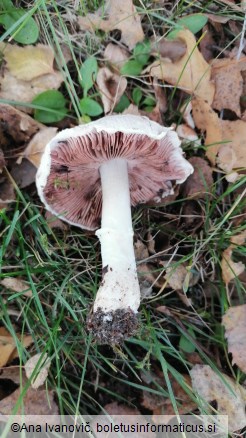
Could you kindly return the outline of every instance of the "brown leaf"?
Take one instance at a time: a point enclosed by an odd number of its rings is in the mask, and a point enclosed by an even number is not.
[[[141,415],[138,409],[136,408],[127,406],[122,404],[118,404],[117,402],[113,402],[109,403],[104,406],[104,410],[106,410],[108,414],[113,415]]]
[[[184,197],[190,197],[196,199],[208,198],[212,194],[210,193],[213,182],[212,169],[204,159],[199,157],[193,157],[188,160],[192,165],[194,167],[194,171],[192,175],[188,177],[188,178],[181,187],[181,190]]]
[[[245,337],[246,329],[246,304],[241,305],[229,308],[223,317],[222,323],[225,327],[225,336],[228,342],[228,350],[231,354],[232,352],[233,360],[232,364],[236,363],[243,372],[246,373],[246,335]]]
[[[189,126],[185,124],[180,124],[176,129],[176,131],[178,135],[182,140],[186,140],[189,142],[197,141],[198,139],[198,137],[195,131]]]
[[[54,228],[55,229],[67,230],[69,226],[68,225],[68,224],[61,220],[56,216],[52,214],[52,213],[47,210],[45,212],[45,218],[47,221],[48,226],[52,229]]]
[[[166,272],[164,276],[165,279],[167,280],[168,284],[172,289],[177,291],[185,289],[193,285],[198,281],[189,269],[188,266],[183,263],[184,264],[179,264],[176,266],[169,266],[166,268]],[[169,263],[167,262],[161,262],[162,265],[165,266]]]
[[[16,198],[14,188],[12,184],[9,180],[8,178],[2,177],[0,179],[0,209],[3,209],[7,207],[10,203],[14,202]]]
[[[172,62],[176,62],[177,61],[185,55],[187,50],[187,46],[184,40],[180,39],[170,40],[165,39],[161,39],[161,40],[153,44],[152,51],[153,55],[158,55],[162,58],[167,58],[171,60]]]
[[[144,71],[147,72],[152,76],[156,76],[157,78],[167,82],[183,90],[189,94],[193,94],[207,100],[210,104],[212,102],[214,95],[214,86],[210,79],[211,79],[211,66],[206,62],[196,46],[196,40],[193,34],[187,29],[179,32],[178,37],[186,44],[187,48],[186,54],[176,62],[172,62],[169,60],[163,59],[156,61]]]
[[[245,269],[245,265],[241,262],[234,262],[232,259],[232,255],[234,248],[235,250],[235,245],[243,245],[246,238],[246,229],[245,231],[237,235],[232,237],[231,240],[232,244],[224,251],[223,250],[222,257],[221,265],[222,273],[222,277],[225,283],[227,284],[236,277],[243,273]]]
[[[26,377],[30,380],[32,376],[31,384],[32,388],[36,389],[43,385],[47,379],[49,370],[51,363],[46,353],[43,356],[42,353],[38,353],[31,357],[25,364],[24,368],[26,373]],[[39,362],[39,369],[38,367],[37,372],[34,377],[32,377],[33,372],[36,367]],[[42,355],[42,360],[41,358]]]
[[[241,7],[236,4],[235,4],[234,0],[220,0],[221,2],[222,3],[223,3],[231,8],[231,10],[235,10],[239,12],[242,12],[243,11],[242,7]]]
[[[44,127],[44,128],[34,135],[28,144],[20,158],[24,157],[27,159],[37,168],[39,167],[42,155],[46,146],[52,138],[56,135],[57,131],[57,128],[53,127]],[[20,160],[17,161],[20,162]]]
[[[7,64],[8,71],[16,78],[20,80],[28,81],[28,82],[40,76],[54,73],[53,65],[54,61],[54,53],[51,47],[46,45],[38,44],[35,46],[32,45],[23,47],[17,45],[0,43],[0,48],[3,52],[4,58]]]
[[[206,136],[205,145],[207,146],[206,155],[213,165],[217,164],[225,173],[229,174],[234,170],[246,167],[246,163],[245,144],[244,140],[246,136],[246,122],[240,120],[232,121],[221,120],[215,112],[211,108],[207,102],[198,98],[192,100],[193,113],[193,117],[197,128],[203,131],[206,131]]]
[[[1,372],[0,376],[0,380],[5,379],[13,381],[16,385],[20,385],[20,383],[21,381],[24,386],[26,384],[27,380],[25,376],[25,374],[22,368],[18,366],[11,366],[7,367],[4,367]]]
[[[215,42],[212,35],[211,30],[210,32],[209,28],[207,24],[203,29],[203,30],[204,35],[200,42],[199,46],[201,53],[206,61],[208,62],[212,60],[214,58],[213,53],[213,47],[215,46]]]
[[[193,129],[195,128],[195,124],[191,113],[192,111],[192,104],[190,100],[187,105],[187,103],[181,107],[181,109],[182,115],[184,120],[189,127]]]
[[[22,147],[24,143],[28,142],[33,135],[44,126],[40,123],[36,121],[31,117],[23,112],[7,104],[0,103],[0,145],[6,153],[5,155],[8,156],[10,155],[9,151],[15,148]],[[5,157],[5,158],[7,162],[7,158]]]
[[[153,81],[153,86],[158,109],[159,109],[160,113],[164,114],[167,110],[168,108],[167,99],[165,91],[165,88],[159,83],[157,78],[154,78]]]
[[[11,175],[15,181],[15,182],[19,188],[24,188],[32,184],[35,180],[37,169],[31,162],[24,158],[21,163],[20,165],[16,163],[13,167],[11,171]]]
[[[30,387],[29,387],[19,407],[16,420],[18,419],[18,414],[20,414],[20,420],[22,423],[21,418],[22,412],[24,411],[26,423],[30,423],[33,424],[31,418],[28,418],[28,416],[38,415],[41,422],[46,420],[50,422],[51,419],[50,416],[55,417],[58,413],[58,408],[54,400],[54,392],[45,390],[36,390]],[[8,417],[11,413],[20,398],[22,392],[20,388],[19,388],[10,395],[1,400],[0,403],[1,420],[7,421]],[[49,416],[48,420],[41,419],[42,414],[44,416]]]
[[[149,254],[147,246],[139,239],[134,243],[134,249],[135,257],[137,261],[141,261],[148,258],[149,256]]]
[[[94,14],[90,13],[83,17],[78,17],[78,21],[79,25],[82,30],[88,30],[93,32],[96,28],[100,29],[106,32],[116,29],[121,30],[121,41],[131,49],[139,42],[144,39],[144,35],[141,23],[140,17],[137,13],[135,6],[133,4],[132,0],[108,0],[105,5],[105,6],[97,10]]]
[[[235,381],[224,374],[219,375],[213,371],[211,367],[207,365],[195,365],[190,372],[191,376],[193,389],[198,393],[199,397],[209,402],[216,401],[218,414],[228,416],[229,431],[233,432],[246,426],[245,401],[246,403],[246,389],[239,385]]]
[[[128,51],[124,48],[112,43],[109,43],[106,47],[103,55],[105,60],[118,70],[120,70],[120,69],[125,62],[129,59],[129,55]]]
[[[5,288],[9,289],[14,292],[21,293],[25,296],[30,297],[32,296],[32,292],[28,283],[17,277],[6,277],[0,281],[0,284],[4,286]]]
[[[49,89],[58,89],[61,85],[63,81],[62,75],[58,72],[54,72],[53,74],[49,74],[36,78],[31,81],[26,81],[17,79],[6,70],[3,77],[0,78],[0,99],[11,100],[18,102],[29,103],[33,100],[35,96]],[[34,109],[24,106],[20,108],[27,113],[32,113]]]
[[[206,15],[211,22],[220,23],[224,24],[228,22],[230,19],[230,17],[229,16],[221,15],[209,14],[205,13],[207,14],[203,14]]]
[[[99,69],[97,76],[97,84],[100,92],[105,114],[106,114],[112,111],[114,107],[119,101],[125,90],[127,86],[127,80],[125,77],[117,75],[116,73],[112,73],[107,67],[104,67]]]
[[[152,411],[153,412],[152,421],[156,424],[163,424],[170,420],[174,415],[175,417],[175,412],[170,398],[163,397],[144,390],[143,393],[143,398],[141,403],[143,407]],[[196,408],[196,404],[193,402],[185,391],[175,379],[171,377],[170,379],[175,398],[177,402],[179,410],[179,415],[186,414],[195,408]],[[189,387],[191,383],[191,379],[187,374],[182,376],[185,386]],[[157,380],[160,385],[163,385],[163,378],[158,377],[154,379]],[[167,419],[163,418],[163,415],[171,416]]]
[[[193,199],[194,200],[187,200],[184,204],[182,208],[182,218],[184,223],[183,227],[191,233],[191,234],[196,233],[197,230],[203,225],[205,218],[204,212],[202,207],[199,202]]]
[[[222,59],[215,59],[212,64],[212,78],[215,84],[215,93],[213,102],[212,107],[220,111],[223,109],[228,109],[235,112],[239,118],[241,115],[240,102],[240,98],[242,94],[243,88],[243,81],[242,76],[240,70],[240,64],[234,60]]]
[[[36,46],[29,46],[21,47],[16,45],[1,43],[0,48],[2,48],[4,59],[6,62],[6,66],[3,70],[3,74],[0,78],[0,84],[1,88],[0,93],[0,98],[27,103],[32,101],[35,96],[40,93],[49,89],[58,89],[63,81],[61,73],[53,69],[54,53],[51,47],[39,44]],[[33,112],[32,108],[23,107],[24,112]]]
[[[134,105],[135,104],[131,104],[128,106],[129,107],[125,109],[122,114],[126,114],[139,115],[141,114],[139,109],[138,106]]]
[[[0,147],[0,173],[1,173],[3,168],[6,164],[4,157],[4,155],[2,150]]]
[[[0,327],[0,367],[2,367],[11,362],[13,359],[18,357],[18,351],[16,347],[16,342],[14,338],[12,336],[4,327]],[[27,335],[16,334],[16,337],[20,340],[23,347],[27,347],[31,345],[33,341],[31,336]]]

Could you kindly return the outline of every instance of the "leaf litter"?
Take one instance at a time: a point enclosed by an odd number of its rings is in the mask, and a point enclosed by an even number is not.
[[[236,59],[236,51],[226,52],[224,58],[213,59],[214,49],[213,29],[225,22],[225,17],[209,14],[209,25],[204,28],[205,36],[198,40],[188,28],[181,30],[173,40],[155,37],[151,42],[151,55],[140,77],[151,76],[148,86],[153,96],[153,105],[148,108],[133,103],[132,90],[132,81],[121,74],[121,67],[133,57],[131,52],[138,43],[143,41],[145,37],[142,18],[131,0],[123,2],[108,0],[105,8],[77,19],[82,32],[93,32],[99,28],[107,34],[115,30],[120,30],[120,43],[114,40],[107,44],[91,87],[95,87],[104,108],[104,113],[112,112],[122,96],[127,96],[130,105],[126,111],[144,115],[168,126],[169,106],[167,88],[175,89],[181,98],[181,113],[184,123],[178,123],[177,132],[187,143],[182,143],[184,148],[191,148],[189,160],[196,170],[181,188],[181,196],[189,198],[182,209],[186,221],[174,219],[180,228],[196,234],[205,221],[203,212],[196,225],[194,219],[204,202],[211,198],[214,181],[213,172],[224,173],[229,184],[239,179],[245,172],[245,148],[246,126],[243,102],[245,87],[245,58]],[[25,187],[33,182],[45,145],[57,132],[57,126],[46,127],[24,113],[34,111],[26,106],[21,110],[0,103],[0,188],[1,208],[5,208],[14,198],[14,191],[4,175],[4,165],[9,167],[20,187]],[[39,92],[60,88],[64,79],[54,65],[54,51],[48,46],[41,45],[21,47],[13,43],[0,46],[4,60],[2,69],[0,98],[30,103]],[[209,402],[216,400],[219,412],[229,413],[230,430],[245,426],[245,389],[224,374],[218,376],[206,365],[195,365],[191,371],[192,384],[195,391]],[[154,291],[162,290],[163,284],[179,293],[195,286],[200,278],[193,275],[187,263],[179,263],[175,269],[169,267],[169,258],[164,256],[158,263],[158,236],[154,236],[153,252],[139,238],[135,245],[137,255],[139,276]],[[245,373],[245,348],[243,334],[245,330],[245,309],[243,305],[230,308],[222,318],[229,349],[234,361]],[[53,398],[53,392],[36,388],[45,383],[50,363],[47,359],[47,365],[41,368],[32,384],[37,386],[28,388],[24,401],[24,406],[28,413],[40,412],[49,413],[51,407],[56,414],[58,410]],[[224,250],[221,262],[222,278],[226,286],[245,270],[243,262],[234,262],[232,258],[233,250],[244,243],[245,233],[232,237],[228,248]],[[155,397],[146,392],[143,396],[143,406],[152,411],[154,421],[158,421],[157,414],[174,413],[170,398]],[[2,367],[19,357],[14,340],[9,333],[0,328],[0,355]],[[197,408],[177,382],[173,380],[172,386],[183,413]],[[17,293],[30,294],[27,283],[20,278],[6,278],[1,281],[2,286]],[[0,401],[0,410],[7,415],[14,406],[21,393],[20,388]],[[25,366],[29,379],[40,358],[39,354],[31,357]],[[204,140],[205,157],[199,155],[201,143],[195,141],[202,136]],[[58,218],[50,217],[50,227],[60,227]],[[190,386],[191,379],[186,375],[183,380]],[[28,336],[22,340],[24,346],[28,347]],[[178,199],[179,193],[175,191],[172,200]],[[115,405],[115,411],[119,412],[122,405]],[[232,118],[228,117],[228,110],[235,114]],[[25,171],[29,177],[23,182]],[[6,378],[9,367],[2,374]],[[170,250],[170,239],[165,250]],[[13,378],[16,384],[20,383],[17,377]],[[16,376],[21,372],[17,366]],[[189,101],[182,99],[190,95]],[[16,171],[17,167],[20,171],[20,177]],[[234,390],[229,392],[228,385]]]
[[[246,339],[245,335],[246,331],[246,304],[232,307],[227,310],[223,317],[222,322],[225,328],[225,336],[228,342],[228,352],[232,354],[233,359],[232,363],[237,365],[245,374],[246,372]]]
[[[230,432],[234,432],[239,430],[245,426],[246,420],[245,408],[246,400],[246,389],[225,374],[219,375],[208,365],[195,365],[190,372],[192,381],[192,386],[200,398],[208,402],[217,401],[217,411],[219,415],[228,415],[228,424]]]

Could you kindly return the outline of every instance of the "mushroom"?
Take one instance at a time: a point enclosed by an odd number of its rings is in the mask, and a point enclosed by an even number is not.
[[[183,158],[178,135],[172,130],[151,121],[146,117],[131,115],[110,115],[90,123],[61,131],[46,146],[36,178],[37,190],[42,201],[49,211],[70,224],[89,230],[95,230],[101,244],[103,275],[102,281],[96,296],[92,311],[87,320],[87,326],[99,342],[112,344],[119,343],[135,332],[137,325],[137,314],[140,303],[140,290],[137,275],[133,243],[133,233],[130,207],[153,200],[158,201],[172,192],[172,180],[182,184],[193,171],[191,164]]]

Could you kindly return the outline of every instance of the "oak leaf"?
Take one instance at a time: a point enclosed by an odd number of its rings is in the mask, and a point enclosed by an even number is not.
[[[246,329],[246,304],[241,305],[229,308],[223,317],[222,323],[225,327],[225,336],[228,342],[228,351],[232,354],[233,360],[233,364],[236,363],[241,370],[246,374],[246,335],[245,337]]]
[[[246,238],[246,229],[245,231],[239,234],[232,237],[231,240],[231,244],[227,249],[223,251],[222,256],[221,266],[222,272],[222,277],[225,283],[227,284],[236,277],[243,273],[245,269],[245,265],[241,262],[234,262],[232,259],[232,255],[234,248],[235,250],[235,245],[243,245]]]
[[[240,98],[242,94],[243,90],[243,79],[241,73],[240,63],[237,62],[233,59],[226,59],[217,59],[213,61],[212,66],[212,78],[215,84],[215,93],[212,105],[213,108],[219,111],[224,109],[228,109],[235,112],[239,118],[241,115],[240,102]]]
[[[161,58],[149,66],[145,71],[149,73],[152,76],[156,76],[157,78],[167,82],[185,91],[186,93],[198,96],[206,100],[210,103],[212,103],[214,95],[214,85],[211,79],[211,67],[204,59],[197,46],[196,40],[193,34],[187,29],[179,32],[177,37],[186,44],[187,48],[185,55],[176,61],[171,63],[170,59]]]
[[[26,375],[28,379],[32,378],[31,383],[32,388],[36,389],[43,385],[48,377],[48,373],[51,363],[46,353],[42,355],[42,353],[38,353],[30,358],[26,363],[24,367],[26,374]],[[37,366],[39,362],[39,366],[40,365],[35,376],[32,376],[34,370]]]
[[[193,166],[194,170],[193,174],[189,176],[181,188],[182,193],[184,197],[191,197],[194,199],[201,199],[210,196],[211,187],[213,183],[212,170],[207,161],[202,158],[198,157],[193,157],[188,160],[192,166]]]
[[[32,292],[28,283],[24,281],[20,278],[16,277],[6,277],[0,281],[0,284],[4,286],[5,288],[9,289],[14,292],[21,293],[26,296],[29,297],[33,296],[32,295]]]
[[[2,367],[11,362],[13,359],[18,357],[18,352],[15,339],[12,336],[4,327],[0,327],[0,367]],[[26,347],[30,346],[33,342],[32,337],[28,335],[24,335],[16,334],[16,337],[20,340],[22,347]]]
[[[190,373],[192,381],[192,387],[198,394],[201,401],[203,399],[208,402],[216,401],[218,414],[228,416],[228,421],[229,431],[233,432],[246,426],[245,401],[246,403],[246,389],[237,383],[231,378],[224,374],[216,374],[209,365],[195,365],[192,369]]]
[[[106,67],[104,67],[99,69],[97,76],[97,84],[100,92],[105,114],[106,114],[113,110],[114,106],[118,103],[125,90],[127,86],[127,79],[115,73],[113,73]]]
[[[8,71],[17,79],[26,81],[30,81],[40,76],[48,74],[52,74],[54,71],[53,67],[54,57],[54,53],[51,47],[45,45],[39,44],[35,46],[29,46],[21,47],[17,45],[7,44],[3,51],[4,58],[7,64]],[[0,47],[1,48],[3,44]]]
[[[52,424],[55,420],[55,419],[59,421],[58,414],[58,408],[54,400],[54,392],[45,390],[36,390],[30,387],[29,387],[26,392],[22,399],[22,394],[21,388],[16,389],[13,393],[1,400],[0,403],[1,421],[7,421],[12,412],[19,400],[23,399],[19,409],[14,419],[18,422],[23,422],[23,413],[25,416],[25,423],[33,424],[37,423],[38,424],[46,423]]]
[[[56,134],[57,132],[57,128],[53,127],[45,127],[35,134],[28,144],[20,158],[24,157],[27,159],[37,168],[39,167],[42,155],[47,144]],[[17,161],[20,162],[20,160]]]
[[[107,32],[117,29],[121,31],[121,41],[131,49],[139,42],[145,38],[141,24],[141,20],[132,1],[133,0],[107,0],[106,4],[94,13],[90,13],[83,17],[78,17],[78,24],[82,30],[94,31],[97,28]]]
[[[0,98],[27,103],[31,102],[36,95],[49,89],[58,89],[63,81],[62,74],[53,68],[54,56],[53,50],[48,46],[41,45],[21,47],[9,44],[5,45],[3,51],[3,42],[2,45],[0,43],[0,51],[2,47],[4,60],[6,61],[6,65],[0,78]],[[23,107],[24,112],[32,112],[32,108]]]
[[[240,168],[246,168],[245,140],[246,134],[246,122],[239,120],[232,121],[222,120],[219,118],[215,111],[213,111],[207,101],[197,97],[192,100],[193,116],[196,127],[202,131],[206,132],[205,146],[207,146],[206,155],[209,160],[213,165],[218,165],[227,174],[229,179],[231,173],[236,171],[236,175],[240,174]]]
[[[103,55],[106,62],[107,61],[108,62],[119,71],[123,64],[129,59],[129,55],[128,51],[124,48],[118,45],[111,43],[109,43],[106,47]]]

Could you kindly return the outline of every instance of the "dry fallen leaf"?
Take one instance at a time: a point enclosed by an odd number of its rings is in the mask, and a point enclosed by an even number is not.
[[[218,414],[228,416],[228,421],[229,431],[234,432],[246,426],[246,416],[245,412],[246,394],[246,389],[224,374],[219,375],[214,372],[210,366],[206,365],[195,365],[190,372],[192,381],[192,387],[198,394],[200,398],[205,400],[208,402],[216,401]]]
[[[140,115],[141,114],[139,109],[137,105],[131,104],[121,113],[125,115],[127,114],[138,115]]]
[[[246,167],[245,141],[244,140],[246,136],[246,122],[241,120],[229,121],[220,119],[216,113],[212,110],[210,106],[205,100],[198,98],[192,99],[193,117],[197,128],[203,131],[206,131],[206,136],[205,145],[207,146],[206,155],[213,165],[217,164],[227,174],[229,174],[233,171],[237,170],[237,177],[240,172],[240,169]]]
[[[157,78],[154,77],[153,80],[153,87],[155,94],[156,101],[157,103],[156,107],[159,111],[162,115],[163,114],[167,111],[168,107],[167,99],[165,91],[165,88],[159,83]],[[161,124],[163,123],[161,122],[160,122]]]
[[[228,351],[232,354],[233,360],[232,364],[237,364],[240,369],[246,374],[246,335],[245,337],[246,329],[246,304],[241,305],[229,308],[223,317],[222,323],[225,327],[225,336],[228,342]]]
[[[120,70],[120,69],[125,62],[129,59],[129,55],[128,51],[124,48],[112,43],[109,43],[106,47],[104,53],[104,57],[105,61],[109,62],[110,64],[118,70]]]
[[[31,162],[24,158],[21,162],[20,164],[15,163],[12,168],[11,173],[12,178],[15,180],[16,185],[20,188],[24,188],[34,183],[36,175],[37,169]]]
[[[187,104],[187,102],[182,106],[180,111],[181,111],[183,118],[186,123],[189,127],[193,129],[195,128],[195,124],[191,112],[192,114],[192,104],[190,100]]]
[[[193,94],[207,100],[211,104],[214,96],[214,85],[211,79],[211,67],[204,59],[202,55],[196,46],[196,40],[193,34],[187,29],[179,32],[178,37],[186,44],[187,48],[186,54],[174,63],[167,59],[160,59],[149,66],[145,71],[158,78],[180,88],[189,94]]]
[[[8,179],[4,177],[0,177],[0,209],[3,209],[7,207],[10,203],[14,202],[16,198],[14,188],[12,184]]]
[[[116,73],[112,73],[107,67],[104,67],[99,69],[97,76],[97,84],[100,92],[105,114],[106,114],[112,111],[114,107],[119,101],[125,90],[127,86],[127,80],[125,77],[117,75]]]
[[[149,256],[149,252],[147,247],[139,238],[134,244],[134,250],[136,261],[141,261],[148,258]]]
[[[7,64],[3,69],[3,73],[0,78],[0,98],[26,103],[31,102],[36,95],[49,89],[58,89],[63,81],[61,73],[53,69],[54,53],[50,47],[42,45],[21,47],[16,45],[6,44],[3,52],[4,59]],[[32,108],[23,107],[24,112],[32,112]]]
[[[16,343],[14,338],[12,336],[4,327],[0,327],[0,367],[2,367],[11,362],[13,359],[18,357],[18,351],[16,347]],[[32,337],[28,335],[24,335],[16,334],[16,336],[20,341],[23,347],[25,347],[25,348],[29,346],[33,343]]]
[[[25,415],[25,422],[33,424],[32,420],[34,420],[28,416],[39,415],[39,420],[38,424],[42,424],[40,422],[46,421],[52,424],[52,417],[54,420],[58,413],[58,408],[54,400],[54,392],[45,390],[36,390],[30,387],[29,387],[24,397],[20,406],[15,420],[18,422],[18,417],[22,424],[21,416],[23,412]],[[19,388],[11,394],[0,401],[1,421],[7,421],[9,416],[20,398],[22,390]],[[41,416],[50,416],[45,419],[45,417],[41,418]],[[18,414],[21,413],[19,418]]]
[[[234,247],[230,246],[224,251],[223,251],[221,264],[222,274],[223,279],[226,284],[228,284],[231,280],[240,275],[244,272],[245,268],[244,264],[241,262],[234,262],[232,259],[232,254]]]
[[[90,13],[83,17],[78,17],[78,23],[81,29],[92,31],[97,28],[107,32],[117,29],[121,31],[121,41],[127,45],[131,50],[139,42],[144,39],[144,34],[142,29],[140,16],[138,15],[135,7],[133,4],[132,0],[107,0],[107,1],[103,8],[99,8],[94,14]]]
[[[234,248],[235,250],[235,245],[243,245],[245,241],[246,237],[246,230],[240,234],[233,236],[231,239],[232,244],[222,253],[221,270],[222,268],[222,277],[225,283],[227,284],[236,277],[243,273],[245,269],[245,265],[241,262],[234,262],[232,259],[232,255]]]
[[[2,170],[6,163],[5,161],[3,152],[1,148],[0,149],[0,172],[1,174]]]
[[[194,130],[189,126],[185,124],[180,124],[176,129],[176,131],[178,135],[182,140],[186,140],[187,142],[191,142],[198,141],[198,136]]]
[[[37,132],[45,126],[36,121],[31,117],[23,112],[7,104],[0,103],[0,145],[9,155],[9,151],[16,148],[21,147]],[[7,158],[5,157],[5,158],[7,162]],[[0,80],[1,83],[1,77]]]
[[[141,294],[142,298],[146,298],[146,297],[151,295],[152,289],[153,284],[156,284],[157,272],[153,273],[153,268],[151,264],[144,261],[141,264],[141,261],[149,257],[149,252],[147,247],[142,241],[138,239],[134,244],[134,248],[135,256],[137,262],[137,270],[140,287]]]
[[[212,107],[220,111],[223,109],[228,109],[235,112],[239,118],[241,115],[240,102],[240,98],[242,94],[243,88],[243,80],[240,69],[240,64],[233,59],[226,59],[217,59],[213,60],[212,65],[212,78],[215,84],[215,93],[213,102]]]
[[[169,266],[166,268],[166,272],[164,277],[166,280],[168,284],[173,290],[177,291],[185,289],[185,290],[189,287],[193,285],[197,282],[197,279],[187,267],[185,264],[180,264],[176,266]],[[167,265],[168,262],[160,262],[163,266]]]
[[[57,128],[53,127],[45,127],[42,129],[34,135],[28,144],[23,153],[17,163],[21,162],[22,157],[25,157],[27,159],[37,168],[39,167],[42,155],[47,144],[56,134],[57,132]]]
[[[27,381],[26,376],[25,378],[24,372],[22,368],[18,366],[11,366],[7,367],[4,367],[1,372],[0,376],[0,380],[5,379],[10,380],[16,384],[16,385],[20,385],[20,382],[22,382],[22,385],[25,385]]]
[[[54,53],[51,47],[45,45],[39,44],[35,46],[27,46],[23,47],[16,45],[0,43],[0,49],[2,49],[4,58],[7,64],[8,71],[15,77],[20,80],[29,81],[43,75],[50,74],[54,73],[53,65],[54,61]]]
[[[174,62],[178,61],[181,58],[186,54],[187,48],[185,41],[181,39],[170,40],[166,39],[161,39],[161,40],[157,42],[152,45],[152,49],[151,51],[153,55],[158,55],[162,58],[167,58]]]
[[[212,34],[210,30],[208,25],[205,25],[203,29],[203,37],[200,42],[199,45],[199,46],[201,53],[206,61],[208,62],[214,58],[213,53],[213,49],[215,46],[215,42]]]
[[[55,229],[67,230],[69,226],[68,224],[61,220],[56,216],[51,213],[47,210],[45,212],[45,218],[49,227],[52,229],[54,228]]]
[[[39,362],[39,367],[37,371],[37,375],[34,377],[32,377],[31,384],[32,388],[36,389],[43,385],[46,381],[51,363],[46,353],[43,356],[42,353],[38,353],[30,358],[26,363],[24,367],[26,374],[27,378],[30,379],[34,370]],[[42,360],[41,358],[42,355]]]
[[[164,424],[170,420],[175,414],[174,408],[172,403],[169,397],[160,396],[144,390],[143,393],[143,398],[141,404],[143,407],[153,412],[152,421],[156,424]],[[196,404],[192,401],[186,392],[174,378],[170,378],[171,383],[174,394],[177,401],[180,415],[186,414],[196,408]],[[191,385],[191,380],[189,376],[183,375],[182,377],[185,385],[188,389]],[[163,385],[163,378],[155,377],[159,385]],[[168,420],[164,416],[169,416]]]
[[[194,156],[188,160],[191,164],[194,169],[193,175],[189,176],[181,188],[181,191],[184,197],[191,197],[195,199],[199,199],[206,198],[211,196],[211,188],[213,183],[213,179],[212,174],[213,170],[203,158],[197,157]]]
[[[32,292],[28,283],[19,278],[11,277],[5,277],[4,279],[0,281],[0,284],[4,286],[5,288],[9,289],[14,292],[21,293],[25,296],[30,297],[32,296]]]

